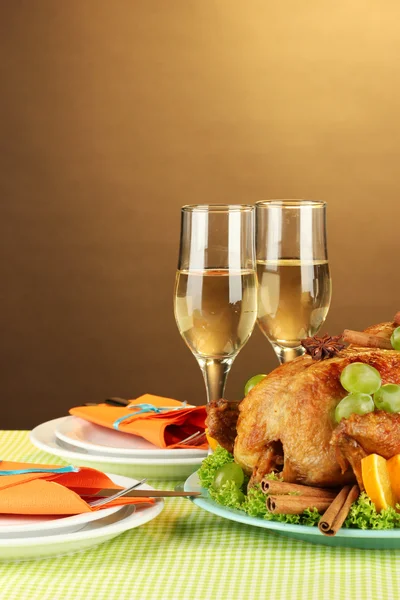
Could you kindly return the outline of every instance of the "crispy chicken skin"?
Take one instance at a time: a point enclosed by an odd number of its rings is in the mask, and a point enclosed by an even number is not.
[[[340,428],[334,420],[334,412],[338,403],[347,393],[340,384],[340,374],[344,367],[353,362],[361,362],[372,365],[380,372],[383,383],[400,383],[400,351],[349,347],[333,358],[322,361],[314,361],[307,355],[278,367],[256,386],[240,404],[234,452],[235,459],[256,482],[273,469],[281,471],[285,481],[320,486],[336,487],[356,480],[351,465],[358,473],[360,460],[365,453],[381,453],[382,443],[386,436],[393,439],[386,440],[387,448],[400,448],[395,440],[400,440],[400,416],[385,414],[385,418],[372,419],[367,415],[351,421],[347,430],[343,420]],[[393,330],[393,324],[385,323],[369,328],[368,332],[389,338]],[[330,443],[335,428],[337,431],[334,443]]]

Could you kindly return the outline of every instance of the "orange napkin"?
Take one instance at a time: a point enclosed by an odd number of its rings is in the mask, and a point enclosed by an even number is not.
[[[116,407],[105,404],[100,404],[96,406],[81,406],[70,409],[70,414],[103,426],[116,430],[114,422],[124,416],[128,417],[118,424],[118,431],[129,433],[142,437],[160,448],[174,448],[181,441],[198,431],[204,432],[205,427],[206,411],[205,406],[185,408],[178,410],[159,413],[151,412],[146,412],[135,415],[135,409],[131,410],[125,407]],[[130,405],[143,404],[150,404],[156,407],[170,407],[183,406],[179,401],[150,394],[146,394],[132,401]],[[208,447],[207,443],[197,446],[191,446],[190,443],[179,447],[186,448],[199,448],[204,449]]]
[[[105,507],[91,507],[79,495],[94,494],[104,488],[111,488],[116,490],[123,489],[114,483],[104,474],[92,468],[80,467],[78,472],[71,472],[62,474],[46,473],[34,473],[14,475],[0,475],[0,513],[8,514],[33,515],[71,515],[91,512]],[[0,466],[2,471],[35,468],[56,468],[60,465],[46,465],[1,461]],[[128,504],[147,503],[154,503],[154,499],[146,498],[131,498],[121,497],[107,504],[106,507]]]

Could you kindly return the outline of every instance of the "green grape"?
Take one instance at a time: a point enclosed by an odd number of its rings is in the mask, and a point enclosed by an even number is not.
[[[345,367],[342,372],[340,378],[341,384],[347,391],[351,393],[372,394],[380,388],[381,384],[381,378],[378,370],[371,366],[360,362],[355,362]]]
[[[339,423],[344,418],[348,418],[350,415],[355,413],[360,415],[374,411],[374,403],[372,398],[370,395],[361,393],[351,393],[340,401],[335,410],[335,420]]]
[[[393,332],[393,333],[391,337],[391,341],[392,347],[396,350],[400,350],[400,327],[397,327]]]
[[[214,477],[213,484],[214,489],[218,491],[226,482],[230,481],[234,481],[238,488],[240,488],[244,481],[244,474],[242,469],[237,463],[232,462],[224,465],[217,470]]]
[[[265,374],[258,374],[249,379],[245,385],[244,390],[244,395],[247,396],[253,387],[255,387],[259,382],[263,380],[266,376]]]
[[[377,408],[391,413],[395,413],[400,412],[400,385],[392,384],[386,384],[381,387],[374,395],[374,402]]]

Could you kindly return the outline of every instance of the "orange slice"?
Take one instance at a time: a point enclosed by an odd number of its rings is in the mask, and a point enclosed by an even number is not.
[[[371,454],[361,460],[362,478],[366,493],[375,505],[377,511],[379,512],[389,506],[395,507],[396,500],[392,489],[386,460],[378,454]]]
[[[213,451],[217,448],[219,444],[218,444],[217,440],[216,440],[208,435],[208,429],[205,429],[206,436],[208,443],[210,447]]]
[[[387,467],[389,475],[391,486],[395,496],[397,502],[400,502],[400,454],[397,454],[387,461]]]

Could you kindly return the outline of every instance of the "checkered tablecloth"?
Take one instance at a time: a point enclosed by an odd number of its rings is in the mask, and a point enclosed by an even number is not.
[[[26,562],[0,563],[0,600],[81,600],[111,600],[115,599],[160,600],[237,600],[269,598],[273,600],[311,599],[370,600],[396,600],[400,599],[399,550],[362,550],[317,546],[286,538],[265,530],[226,520],[203,511],[186,499],[166,498],[165,508],[158,518],[97,547],[70,556]],[[38,450],[30,444],[27,432],[17,431],[0,431],[1,459],[63,464],[61,460]],[[173,487],[172,482],[151,482],[156,487]]]

